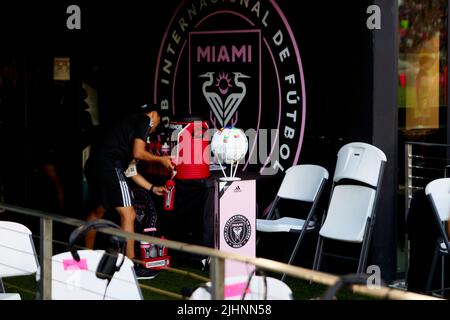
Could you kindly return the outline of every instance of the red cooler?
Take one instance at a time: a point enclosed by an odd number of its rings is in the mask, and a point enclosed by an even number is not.
[[[207,131],[209,128],[207,122],[197,117],[190,117],[179,120],[170,122],[169,128],[172,132],[172,136],[171,141],[173,150],[172,155],[175,156],[176,170],[177,171],[175,179],[187,180],[190,179],[203,179],[209,177],[210,140],[207,135]]]

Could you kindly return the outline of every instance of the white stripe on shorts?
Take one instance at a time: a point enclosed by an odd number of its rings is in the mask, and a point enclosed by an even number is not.
[[[121,169],[115,168],[117,176],[118,177],[121,190],[123,203],[124,207],[127,207],[132,206],[131,201],[130,195],[130,191],[127,183],[122,173]]]

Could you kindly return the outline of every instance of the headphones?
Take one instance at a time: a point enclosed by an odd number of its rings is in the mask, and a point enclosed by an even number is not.
[[[367,285],[369,279],[369,275],[363,274],[351,274],[340,277],[336,283],[328,288],[328,289],[325,293],[322,299],[325,300],[333,300],[336,295],[340,289],[356,284],[357,285]],[[381,285],[384,285],[383,281]]]
[[[109,283],[116,271],[119,271],[125,259],[126,240],[117,236],[109,236],[109,245],[102,257],[97,267],[96,276],[101,279],[107,279]],[[118,225],[110,221],[102,219],[97,219],[86,223],[73,231],[69,238],[69,250],[71,253],[73,258],[78,262],[80,261],[80,257],[75,246],[79,240],[83,238],[90,229],[112,228],[121,229]],[[122,259],[118,266],[117,263],[119,253],[122,253]]]

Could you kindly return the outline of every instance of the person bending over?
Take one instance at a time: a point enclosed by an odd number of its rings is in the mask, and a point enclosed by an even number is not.
[[[103,218],[107,209],[112,208],[119,214],[123,231],[134,232],[134,223],[136,216],[136,212],[133,206],[133,196],[124,173],[133,159],[159,162],[170,171],[174,169],[170,156],[161,157],[154,155],[146,150],[146,142],[149,135],[154,133],[160,122],[159,110],[154,107],[146,107],[141,113],[131,115],[109,129],[92,148],[91,154],[85,165],[85,172],[88,183],[93,208],[87,217],[87,221]],[[153,278],[156,273],[152,270],[135,263],[135,271],[138,278]],[[93,249],[96,231],[92,230],[87,233],[85,241],[86,247]],[[129,259],[134,259],[134,239],[127,239],[126,255]],[[143,183],[152,191],[158,195],[165,191],[160,187],[150,186],[141,180],[142,176],[133,178],[138,184]]]

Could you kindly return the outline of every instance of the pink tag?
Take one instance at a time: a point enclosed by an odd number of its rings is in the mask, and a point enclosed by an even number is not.
[[[85,259],[80,259],[80,261],[78,263],[76,260],[72,259],[64,259],[63,262],[64,269],[65,271],[70,270],[88,270],[87,264],[87,260]]]
[[[243,282],[245,283],[241,283],[225,286],[224,296],[225,298],[237,296],[242,296],[244,290],[247,285],[247,283]],[[246,292],[246,293],[250,293],[250,289],[248,288]]]

